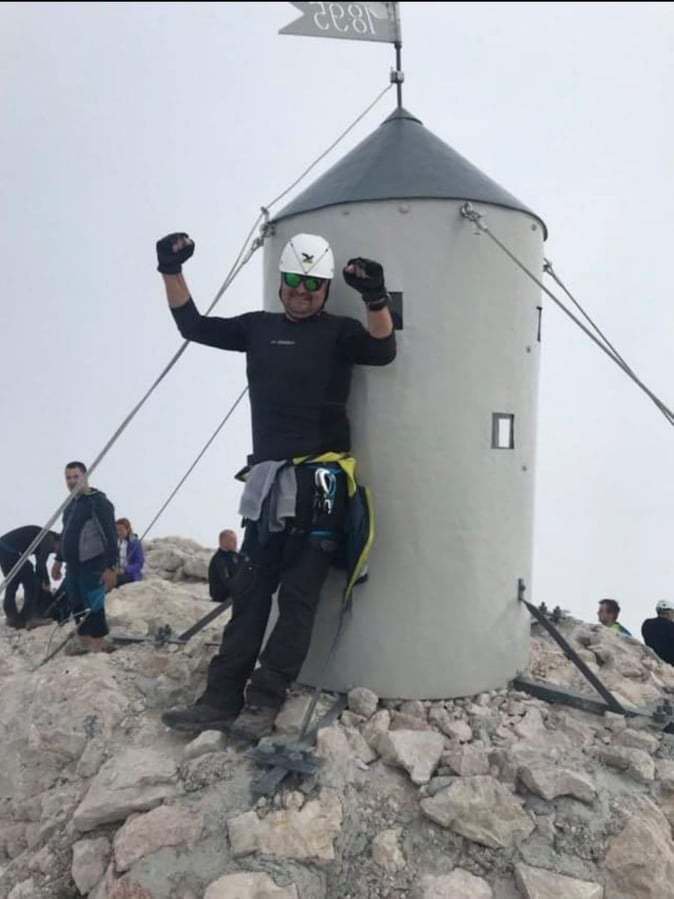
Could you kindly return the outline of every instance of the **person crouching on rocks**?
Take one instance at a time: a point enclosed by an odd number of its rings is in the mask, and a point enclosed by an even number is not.
[[[43,592],[49,591],[49,577],[47,569],[47,560],[52,553],[58,552],[60,535],[48,530],[34,551],[35,568],[28,558],[6,586],[3,605],[8,627],[31,629],[38,626],[51,623],[49,619],[43,618],[41,612],[41,600]],[[5,576],[11,572],[17,562],[40,532],[41,528],[36,525],[25,525],[0,536],[0,569]],[[19,611],[16,601],[16,596],[19,585],[23,587],[23,606]]]

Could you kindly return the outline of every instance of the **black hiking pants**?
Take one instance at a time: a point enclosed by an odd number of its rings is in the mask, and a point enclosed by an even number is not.
[[[321,589],[326,579],[343,531],[346,486],[340,478],[340,497],[329,520],[316,521],[316,515],[312,512],[313,488],[308,488],[302,466],[298,470],[298,517],[290,521],[284,532],[269,534],[261,544],[257,523],[248,522],[238,570],[232,581],[232,616],[224,630],[219,651],[209,664],[207,688],[198,701],[235,714],[245,701],[252,705],[278,707],[283,703],[288,688],[298,676],[308,652]],[[268,623],[273,595],[277,589],[278,619],[262,653],[260,651]],[[322,526],[330,524],[329,532]]]
[[[26,561],[5,589],[3,608],[7,620],[15,624],[25,624],[33,614],[33,607],[37,590],[37,579],[34,567],[30,561]],[[0,551],[0,568],[5,576],[9,573],[20,556]],[[22,610],[19,611],[16,602],[16,594],[19,586],[23,587],[24,598]]]

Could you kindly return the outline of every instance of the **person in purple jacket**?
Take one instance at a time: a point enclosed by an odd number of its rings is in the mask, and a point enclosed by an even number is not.
[[[119,568],[116,587],[143,579],[142,571],[144,564],[144,554],[141,541],[133,531],[130,521],[126,518],[116,519],[116,527],[118,538]]]

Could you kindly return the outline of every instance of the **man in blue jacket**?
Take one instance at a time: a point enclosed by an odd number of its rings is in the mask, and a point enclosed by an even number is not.
[[[103,640],[108,631],[105,610],[105,594],[115,586],[118,555],[114,508],[104,493],[88,485],[86,466],[81,461],[67,463],[65,470],[66,485],[71,492],[79,488],[78,496],[64,510],[60,549],[52,569],[52,578],[57,581],[62,578],[62,562],[66,563],[65,587],[71,612],[78,621],[79,649],[84,652],[108,651],[112,647]]]

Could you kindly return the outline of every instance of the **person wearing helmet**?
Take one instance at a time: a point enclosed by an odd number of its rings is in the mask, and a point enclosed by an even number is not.
[[[644,620],[642,627],[642,636],[646,645],[650,647],[662,660],[670,664],[674,664],[674,601],[663,599],[656,603],[657,617]]]
[[[311,459],[350,452],[351,438],[347,407],[353,365],[388,365],[396,356],[396,345],[382,265],[361,257],[350,259],[342,271],[346,283],[360,294],[366,306],[367,326],[352,318],[329,314],[325,310],[335,266],[331,245],[319,235],[299,234],[290,239],[281,253],[279,296],[283,312],[256,311],[229,318],[206,317],[199,314],[182,273],[182,264],[194,254],[194,243],[186,233],[174,233],[157,242],[158,271],[163,275],[169,306],[183,338],[216,348],[246,353],[252,425],[253,450],[240,511],[247,521],[239,568],[232,584],[232,616],[224,630],[220,650],[210,663],[206,688],[194,706],[167,711],[161,718],[171,728],[186,730],[228,729],[254,740],[270,732],[289,685],[297,678],[308,651],[317,604],[344,525],[347,480],[338,466],[312,467]],[[278,589],[279,618],[261,654],[273,594]],[[271,497],[279,504],[270,515]]]

